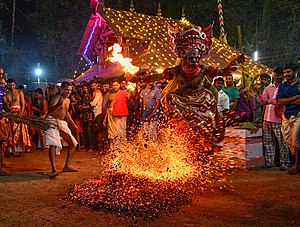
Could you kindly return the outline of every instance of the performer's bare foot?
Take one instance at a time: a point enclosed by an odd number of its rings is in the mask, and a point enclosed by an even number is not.
[[[7,172],[2,169],[0,169],[0,176],[10,176],[10,173]]]
[[[64,167],[62,172],[79,172],[79,171],[70,167]]]
[[[50,179],[52,179],[59,175],[58,172],[54,172],[50,174]]]

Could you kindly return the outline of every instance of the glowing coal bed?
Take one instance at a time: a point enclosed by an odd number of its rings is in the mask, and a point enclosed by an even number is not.
[[[189,144],[187,139],[183,138],[170,129],[165,129],[160,132],[159,142],[153,142],[145,141],[141,135],[133,142],[121,144],[112,152],[106,155],[104,162],[106,172],[97,178],[86,180],[82,183],[72,186],[67,195],[68,200],[77,202],[95,209],[100,209],[118,214],[123,217],[126,217],[133,221],[142,220],[148,221],[178,211],[182,205],[186,205],[192,202],[191,196],[195,193],[218,188],[231,190],[228,178],[232,169],[235,165],[232,160],[218,158],[211,155],[204,155],[198,151],[193,150]]]

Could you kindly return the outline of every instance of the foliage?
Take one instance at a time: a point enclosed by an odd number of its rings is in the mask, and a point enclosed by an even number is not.
[[[71,74],[77,59],[76,53],[80,43],[81,38],[83,34],[86,22],[89,15],[89,9],[88,5],[82,1],[67,0],[63,1],[57,0],[36,0],[36,11],[28,16],[32,23],[39,42],[41,46],[43,55],[47,57],[52,68],[54,69],[52,73],[58,78],[65,77]]]

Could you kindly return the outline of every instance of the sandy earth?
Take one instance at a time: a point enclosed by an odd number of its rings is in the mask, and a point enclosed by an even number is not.
[[[114,214],[101,211],[96,211],[84,206],[74,203],[70,203],[64,200],[69,187],[74,183],[78,183],[85,179],[91,178],[101,175],[100,156],[92,153],[77,152],[73,164],[80,172],[76,173],[62,173],[55,180],[50,180],[47,174],[50,170],[50,166],[47,152],[41,151],[35,151],[22,157],[9,159],[13,166],[8,170],[13,174],[10,176],[0,177],[0,202],[1,206],[0,221],[0,226],[127,226],[131,225],[122,218]],[[138,226],[237,226],[245,225],[249,226],[300,226],[300,175],[290,176],[276,169],[260,169],[251,171],[238,170],[232,177],[234,192],[218,191],[210,193],[195,195],[191,206],[183,206],[180,211],[169,216],[165,216],[148,223],[137,223]],[[57,166],[62,169],[65,157],[65,151],[57,158]]]

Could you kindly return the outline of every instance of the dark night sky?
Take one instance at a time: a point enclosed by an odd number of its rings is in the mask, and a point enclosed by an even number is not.
[[[90,15],[89,0],[17,0],[15,31],[15,49],[20,52],[0,55],[0,63],[11,75],[23,77],[30,77],[33,69],[37,61],[48,66],[48,76],[56,80],[62,73],[65,77],[71,75],[77,67],[79,56],[76,56],[76,51],[79,46],[81,38],[84,32],[86,24]],[[293,18],[291,15],[293,9],[297,9],[300,5],[300,1],[284,0],[262,0],[258,1],[254,0],[225,0],[223,4],[225,23],[225,28],[228,33],[230,44],[236,46],[236,26],[241,24],[243,31],[243,43],[253,50],[253,40],[255,40],[255,17],[259,18],[259,37],[258,41],[261,49],[265,52],[262,60],[272,67],[279,63],[281,64],[286,61],[296,60],[300,53],[299,46],[299,23],[292,26],[290,22]],[[71,18],[71,23],[77,26],[76,34],[61,34],[63,32],[57,31],[61,36],[57,40],[62,40],[64,36],[71,37],[76,36],[70,48],[74,49],[72,56],[64,50],[61,51],[62,57],[59,58],[66,63],[62,65],[68,65],[67,69],[58,68],[58,72],[54,72],[54,61],[48,55],[52,53],[40,42],[42,32],[37,30],[33,25],[34,18],[28,16],[40,9],[37,3],[46,5],[50,3],[54,5],[70,4],[59,8],[54,13],[63,18]],[[209,1],[195,0],[186,1],[182,0],[162,0],[162,5],[163,16],[171,17],[179,19],[181,12],[181,6],[187,7],[186,11],[186,15],[193,23],[205,26],[213,20],[216,22],[214,35],[218,38],[218,17],[217,0],[213,3]],[[0,36],[0,49],[3,53],[8,51],[11,44],[12,4],[13,0],[0,0],[0,24],[2,21],[2,26]],[[155,15],[157,10],[157,1],[145,0],[143,1],[135,1],[135,7],[137,12]],[[129,9],[130,0],[119,1],[117,0],[106,1],[106,6],[119,9]],[[64,9],[69,7],[72,11],[72,6],[81,8],[76,12],[71,12],[71,15]],[[260,18],[264,9],[263,5],[268,7],[264,8],[270,15],[264,19]],[[42,13],[44,21],[52,20],[46,16],[48,11]],[[289,36],[294,27],[294,37]],[[53,20],[57,23],[63,23],[63,20]],[[299,19],[299,11],[294,16]],[[56,41],[60,45],[62,41]],[[66,13],[63,15],[58,13]]]

